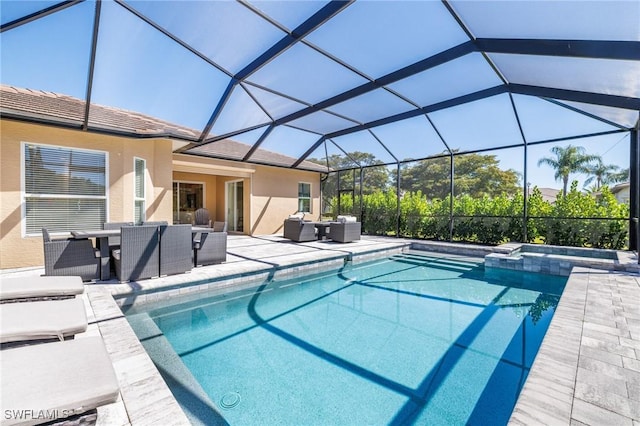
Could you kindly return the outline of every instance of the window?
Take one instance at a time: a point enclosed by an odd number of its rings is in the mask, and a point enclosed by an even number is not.
[[[145,180],[146,160],[139,158],[134,158],[134,222],[137,224],[144,222],[146,218],[145,197]]]
[[[107,152],[76,149],[27,143],[22,143],[22,149],[24,234],[28,235],[40,235],[44,226],[51,232],[68,232],[75,229],[100,230],[106,219],[107,205],[106,172]]]
[[[298,212],[311,213],[311,183],[298,183]]]

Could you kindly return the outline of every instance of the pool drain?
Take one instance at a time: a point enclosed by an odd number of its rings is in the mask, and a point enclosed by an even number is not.
[[[230,409],[236,407],[240,402],[241,398],[239,393],[237,392],[229,392],[222,396],[222,397],[220,401],[220,404],[222,408],[226,409]]]

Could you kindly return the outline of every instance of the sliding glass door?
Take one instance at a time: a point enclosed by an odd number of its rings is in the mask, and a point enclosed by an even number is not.
[[[228,231],[243,232],[243,181],[230,181],[226,183],[226,200],[227,222]]]
[[[173,183],[173,220],[174,224],[193,224],[195,216],[194,213],[199,208],[204,207],[204,183],[183,182],[175,181]]]

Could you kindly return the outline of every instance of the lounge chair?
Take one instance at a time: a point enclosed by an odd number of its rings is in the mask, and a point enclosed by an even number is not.
[[[54,339],[64,340],[79,333],[86,331],[87,327],[87,319],[83,300],[77,297],[72,299],[40,301],[4,304],[0,313],[1,322],[0,331],[0,344],[8,343]]]
[[[361,239],[361,223],[356,221],[356,218],[352,216],[338,216],[337,221],[330,223],[328,238],[334,241],[343,243],[355,241]]]
[[[40,277],[2,277],[0,280],[0,303],[14,302],[32,299],[56,299],[71,298],[84,292],[84,285],[81,278],[77,276],[44,276]]]
[[[193,265],[192,257],[193,255],[192,228],[190,224],[184,224],[182,225],[172,225],[160,226],[160,252],[159,275],[161,276],[182,273],[189,271]]]
[[[283,237],[296,242],[302,242],[313,241],[317,239],[315,226],[313,222],[307,222],[298,218],[289,218],[284,220],[284,228]]]
[[[159,276],[159,226],[126,226],[121,228],[121,249],[112,251],[116,274],[119,281],[123,282],[155,277]]]
[[[42,228],[45,266],[45,275],[50,276],[71,276],[76,275],[81,277],[83,281],[89,281],[100,278],[101,260],[100,251],[93,247],[92,242],[88,239],[51,239],[50,235],[46,228]]]
[[[110,359],[101,338],[92,336],[72,340],[11,348],[2,350],[1,364],[2,425],[32,425],[54,420],[61,420],[82,417],[83,413],[89,414],[92,410],[95,418],[95,408],[116,401],[119,393],[119,385]],[[37,413],[42,413],[48,418],[36,418]]]
[[[227,232],[199,232],[195,237],[193,241],[194,257],[194,266],[220,263],[226,261],[227,251]]]

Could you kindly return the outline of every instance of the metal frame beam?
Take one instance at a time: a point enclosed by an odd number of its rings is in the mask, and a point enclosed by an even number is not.
[[[273,122],[277,125],[284,124],[310,114],[356,97],[403,79],[458,58],[475,51],[475,45],[471,42],[467,42],[447,50],[383,76],[374,81],[366,83],[320,102],[314,105],[288,115]]]
[[[201,142],[206,138],[229,98],[235,86],[242,82],[252,74],[284,52],[311,32],[318,28],[336,14],[351,4],[355,0],[336,0],[330,2],[323,7],[291,32],[278,41],[269,49],[259,56],[237,73],[234,76],[203,130],[199,140]]]
[[[629,205],[630,209],[629,236],[629,250],[635,250],[638,254],[638,263],[640,263],[639,238],[640,240],[640,225],[639,221],[640,215],[640,198],[639,194],[640,188],[640,118],[635,128],[630,131],[630,192]]]
[[[633,110],[640,110],[640,98],[637,98],[580,91],[547,87],[510,83],[507,86],[509,92],[514,93],[549,98],[586,103]]]
[[[44,17],[62,10],[75,5],[84,1],[85,0],[69,0],[67,1],[63,1],[51,6],[18,19],[12,21],[7,23],[0,26],[0,33],[16,28],[20,26]]]
[[[95,8],[93,32],[88,73],[85,100],[85,105],[84,122],[82,128],[85,132],[88,128],[92,91],[93,82],[98,39],[102,0],[96,0]]]
[[[640,56],[640,42],[628,41],[573,40],[545,39],[513,39],[479,38],[474,41],[479,51],[490,53],[498,53],[532,55],[554,56],[588,58],[623,60],[637,60]]]

